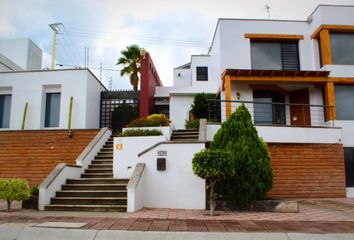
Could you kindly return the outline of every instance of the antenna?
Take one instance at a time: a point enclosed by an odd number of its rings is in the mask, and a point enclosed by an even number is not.
[[[112,91],[112,76],[110,76],[109,81],[109,90]]]
[[[267,4],[265,5],[266,9],[268,18],[270,18],[270,6]]]
[[[59,32],[60,29],[58,28],[61,26],[65,26],[61,23],[52,23],[54,24],[49,24],[50,28],[52,29],[54,34],[53,37],[53,41],[52,54],[52,58],[51,69],[55,69],[55,65],[56,51],[56,42],[57,38],[56,37]]]
[[[100,63],[100,82],[102,82],[102,63]]]

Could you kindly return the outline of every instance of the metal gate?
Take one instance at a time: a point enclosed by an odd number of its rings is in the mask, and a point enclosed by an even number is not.
[[[106,92],[101,92],[100,118],[100,128],[106,127],[110,128],[114,130],[120,130],[129,122],[134,119],[139,117],[139,107],[140,91],[108,91]]]

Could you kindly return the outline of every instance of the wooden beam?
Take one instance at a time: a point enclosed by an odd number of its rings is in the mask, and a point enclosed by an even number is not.
[[[330,39],[329,30],[323,29],[325,30],[321,30],[320,35],[320,45],[321,49],[322,65],[328,65],[332,64],[331,48],[330,43]]]
[[[231,99],[231,80],[229,75],[226,75],[225,78],[225,92],[226,108],[226,119],[228,119],[230,117],[231,113],[231,101],[230,103]]]
[[[231,81],[235,81],[258,82],[276,82],[289,83],[287,82],[295,83],[299,82],[304,83],[325,82],[327,82],[328,77],[313,77],[293,76],[231,76]]]
[[[321,25],[321,26],[317,28],[315,32],[311,35],[311,39],[318,39],[316,38],[320,37],[320,32],[323,30],[329,30],[331,32],[354,32],[354,26],[352,25]]]
[[[327,116],[326,120],[335,120],[336,118],[335,99],[334,82],[330,81],[327,81],[325,85],[325,91],[326,107],[327,105],[326,112],[326,116]]]
[[[291,40],[293,41],[302,40],[304,39],[304,35],[283,34],[261,34],[249,33],[244,34],[245,38],[249,38],[255,40],[264,40],[268,41],[281,40]]]
[[[329,80],[330,81],[334,82],[336,84],[354,84],[354,78],[346,77],[330,77]]]

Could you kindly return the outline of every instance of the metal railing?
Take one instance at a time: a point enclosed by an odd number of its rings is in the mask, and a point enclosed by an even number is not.
[[[273,102],[266,102],[238,101],[234,100],[230,101],[222,100],[209,100],[208,105],[209,115],[208,120],[214,122],[220,122],[226,119],[226,105],[231,105],[231,113],[235,111],[243,103],[248,109],[252,117],[252,119],[255,125],[270,125],[297,126],[308,127],[317,126],[321,127],[332,126],[333,122],[326,120],[326,116],[329,111],[335,108],[323,105],[300,104]]]

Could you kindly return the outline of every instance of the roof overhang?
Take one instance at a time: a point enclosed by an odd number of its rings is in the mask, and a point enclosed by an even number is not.
[[[222,74],[222,79],[223,83],[222,85],[224,91],[224,85],[226,77],[230,78],[231,81],[248,82],[273,83],[322,83],[327,82],[330,72],[328,71],[311,71],[289,70],[261,70],[239,69],[226,69]]]

